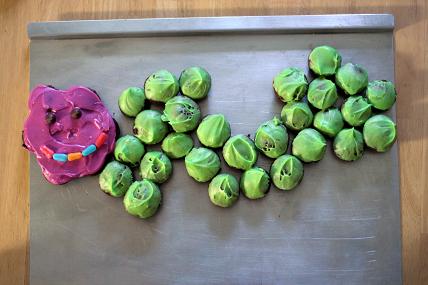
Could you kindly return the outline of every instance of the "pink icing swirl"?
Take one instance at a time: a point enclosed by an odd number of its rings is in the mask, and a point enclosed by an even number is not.
[[[73,179],[96,173],[103,166],[106,156],[114,150],[116,131],[115,124],[107,109],[95,92],[85,87],[79,86],[72,87],[67,90],[58,90],[50,86],[38,85],[31,92],[28,102],[30,113],[25,122],[23,135],[24,143],[30,152],[35,153],[38,162],[46,179],[53,184],[64,184]],[[108,135],[106,142],[90,155],[74,161],[59,162],[45,156],[41,150],[41,146],[45,146],[57,153],[66,153],[81,152],[88,146],[95,143],[96,138],[103,132]],[[54,112],[56,119],[54,123],[48,124],[45,119],[46,112]],[[74,107],[79,107],[82,112],[81,118],[72,118],[71,113]]]

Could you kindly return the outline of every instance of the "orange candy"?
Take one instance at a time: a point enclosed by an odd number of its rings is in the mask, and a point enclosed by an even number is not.
[[[80,152],[75,152],[73,153],[69,153],[67,157],[68,161],[72,161],[80,159],[82,157],[82,153]]]

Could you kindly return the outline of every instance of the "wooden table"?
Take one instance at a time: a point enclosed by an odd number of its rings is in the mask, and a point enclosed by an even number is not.
[[[2,176],[0,183],[0,284],[28,284],[28,228],[29,216],[28,153],[21,148],[21,130],[27,111],[26,104],[28,95],[29,71],[29,43],[26,32],[27,22],[38,21],[84,19],[204,16],[302,14],[351,13],[393,13],[396,18],[395,41],[396,45],[396,74],[397,88],[399,95],[397,101],[401,185],[403,248],[403,267],[405,284],[428,284],[428,172],[428,3],[423,0],[406,1],[368,0],[354,1],[332,0],[328,1],[320,0],[293,1],[289,0],[271,1],[224,0],[220,1],[162,1],[100,0],[96,1],[70,0],[45,1],[41,0],[0,0],[0,49],[1,53],[0,82],[0,137],[3,150],[0,154],[0,172]]]

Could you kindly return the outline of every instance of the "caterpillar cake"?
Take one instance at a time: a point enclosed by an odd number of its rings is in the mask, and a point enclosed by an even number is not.
[[[51,86],[39,85],[31,91],[28,103],[30,112],[24,124],[23,137],[24,145],[29,151],[34,153],[46,179],[53,184],[64,184],[74,179],[96,173],[104,164],[106,156],[114,150],[116,131],[115,124],[107,109],[95,92],[88,88],[80,86],[76,86],[66,90],[58,90]]]

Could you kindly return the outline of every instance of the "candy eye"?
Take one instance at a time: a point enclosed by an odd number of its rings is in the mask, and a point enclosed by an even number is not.
[[[82,116],[82,112],[80,108],[79,107],[75,107],[71,112],[71,117],[74,119],[78,119]]]
[[[46,111],[45,118],[45,122],[49,125],[55,123],[56,119],[56,116],[54,112],[50,111],[48,111],[47,113]]]

